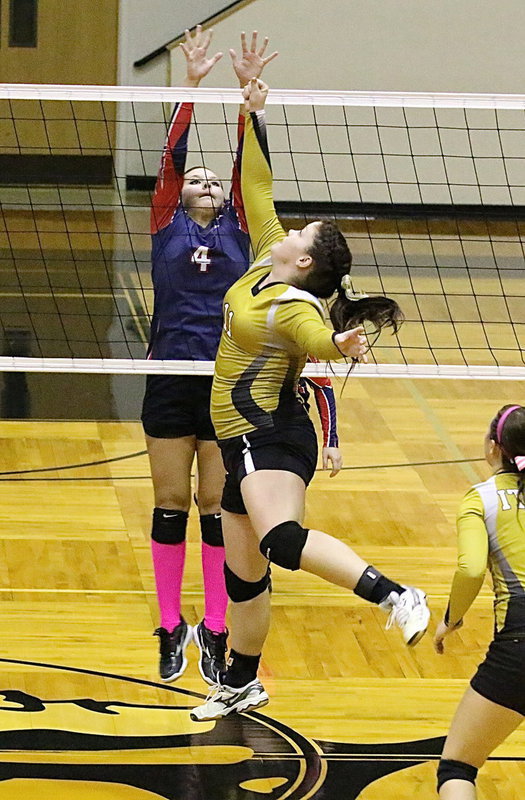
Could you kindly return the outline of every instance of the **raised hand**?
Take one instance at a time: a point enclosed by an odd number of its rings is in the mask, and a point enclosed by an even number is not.
[[[268,85],[264,83],[261,79],[251,78],[243,90],[244,103],[246,111],[251,112],[262,110],[265,104],[269,89]]]
[[[224,55],[221,51],[208,58],[207,53],[213,34],[212,29],[203,33],[201,25],[197,25],[193,36],[187,28],[185,31],[185,41],[180,44],[182,50],[186,59],[187,70],[184,85],[190,87],[194,87],[198,86],[200,82],[211,70],[217,61]]]
[[[257,44],[258,32],[253,30],[250,47],[248,49],[245,32],[241,32],[241,52],[238,56],[234,49],[229,50],[232,61],[233,68],[238,78],[240,87],[244,88],[250,79],[260,77],[265,66],[279,54],[276,50],[270,55],[265,57],[264,54],[267,48],[269,41],[268,37],[264,38],[263,43],[258,49]]]
[[[338,348],[344,355],[367,364],[366,349],[367,351],[367,342],[363,326],[358,327],[336,334],[334,338],[334,342]]]

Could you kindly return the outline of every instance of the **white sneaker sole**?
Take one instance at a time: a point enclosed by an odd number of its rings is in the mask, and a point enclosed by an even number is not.
[[[190,719],[195,722],[214,721],[225,717],[232,713],[245,713],[263,707],[269,703],[269,696],[264,693],[257,702],[251,701],[248,699],[237,706],[223,710],[224,712],[213,714],[215,715],[199,716],[195,715],[194,712],[190,712]]]
[[[182,652],[183,658],[181,668],[178,672],[166,678],[160,676],[163,683],[170,683],[176,681],[185,671],[188,665],[188,662],[185,653],[187,648],[193,637],[193,630],[192,626],[188,626],[188,630],[185,638],[182,644]]]
[[[422,639],[426,632],[428,628],[428,626],[423,629],[424,630],[419,630],[415,633],[412,636],[405,644],[409,647],[413,647]]]
[[[430,611],[426,603],[426,596],[425,594],[424,599],[426,615],[426,619],[422,623],[424,627],[417,626],[414,632],[405,639],[406,644],[408,647],[412,647],[416,645],[423,637],[427,631],[430,619]]]

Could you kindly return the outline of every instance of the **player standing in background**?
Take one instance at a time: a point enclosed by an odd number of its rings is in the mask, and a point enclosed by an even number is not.
[[[463,618],[480,590],[488,567],[491,573],[495,597],[495,635],[485,658],[470,683],[453,719],[438,770],[438,789],[441,800],[476,800],[475,782],[478,770],[497,746],[503,742],[521,723],[525,714],[525,407],[516,405],[502,407],[491,422],[485,440],[485,458],[494,471],[493,477],[469,489],[462,502],[457,517],[458,541],[458,568],[454,576],[449,602],[444,619],[437,628],[434,641],[437,652],[444,653],[444,638],[461,626]]]
[[[416,644],[427,629],[429,613],[422,590],[404,587],[381,574],[342,542],[320,531],[303,528],[305,491],[314,473],[317,457],[317,444],[313,426],[297,396],[297,382],[308,353],[322,360],[347,356],[366,361],[366,340],[361,323],[369,319],[378,330],[389,325],[396,331],[404,316],[395,301],[384,297],[348,297],[346,287],[352,257],[343,236],[332,221],[315,222],[285,234],[275,213],[264,109],[268,87],[254,77],[244,91],[247,114],[241,178],[245,212],[256,259],[251,269],[229,289],[224,299],[224,328],[217,356],[211,402],[212,417],[227,473],[222,500],[224,537],[226,548],[226,583],[231,603],[231,647],[226,670],[218,675],[218,684],[203,705],[190,712],[193,720],[219,719],[235,711],[245,711],[265,705],[269,699],[256,674],[270,622],[270,562],[292,570],[303,569],[348,589],[391,612],[390,623],[398,624],[408,645]],[[325,325],[320,298],[330,298],[337,291],[337,297],[331,309],[332,330]]]

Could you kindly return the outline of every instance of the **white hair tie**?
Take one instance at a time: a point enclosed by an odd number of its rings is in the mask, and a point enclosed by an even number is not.
[[[350,301],[358,301],[369,296],[365,293],[355,291],[349,274],[347,273],[342,276],[341,283],[341,287],[344,291],[346,299]]]

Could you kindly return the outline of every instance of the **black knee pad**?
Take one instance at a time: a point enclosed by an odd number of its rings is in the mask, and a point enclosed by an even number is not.
[[[179,544],[185,541],[188,513],[184,511],[165,509],[156,507],[153,512],[153,519],[151,537],[155,542],[162,544]]]
[[[202,541],[206,544],[215,547],[220,547],[224,546],[223,536],[222,532],[221,513],[216,514],[200,515],[200,524]]]
[[[246,581],[238,577],[225,562],[224,567],[225,583],[228,596],[231,601],[238,603],[253,599],[263,593],[271,584],[269,567],[267,572],[259,581],[253,582]]]
[[[478,769],[471,765],[464,762],[447,759],[441,759],[437,771],[437,787],[439,792],[442,785],[446,782],[453,779],[467,781],[475,785]]]
[[[307,539],[309,531],[301,526],[295,521],[287,521],[277,525],[264,536],[260,543],[260,550],[262,554],[272,562],[284,568],[292,570],[299,570],[301,555]]]

